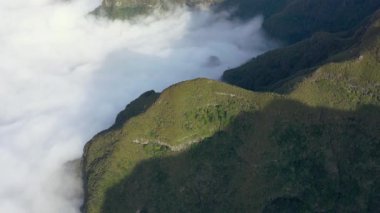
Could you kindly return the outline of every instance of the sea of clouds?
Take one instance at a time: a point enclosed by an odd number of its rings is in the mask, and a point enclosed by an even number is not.
[[[133,23],[96,18],[87,14],[100,4],[100,0],[0,0],[0,205],[0,212],[9,213],[69,213],[78,212],[82,201],[81,179],[66,162],[81,157],[83,146],[95,133],[111,125],[117,113],[128,103],[146,90],[154,89],[159,91],[176,82],[198,77],[218,78],[224,70],[238,65],[252,57],[267,50],[273,46],[265,37],[261,29],[261,17],[244,23],[226,19],[226,14],[213,14],[207,11],[192,12],[183,8],[165,16],[151,16]]]

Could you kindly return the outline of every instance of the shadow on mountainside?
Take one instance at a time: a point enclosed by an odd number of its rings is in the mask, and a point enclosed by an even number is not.
[[[282,86],[283,82],[288,82],[290,79],[310,73],[314,72],[320,66],[326,63],[329,58],[341,52],[346,50],[354,44],[358,38],[359,35],[354,35],[350,32],[348,33],[337,34],[325,33],[318,33],[310,38],[290,46],[276,49],[252,59],[241,66],[230,70],[225,71],[222,77],[223,81],[251,90],[258,91],[273,91]],[[337,58],[331,61],[337,62],[343,60],[342,58]],[[346,59],[353,56],[348,56]]]
[[[296,212],[380,212],[380,108],[372,105],[363,106],[355,111],[342,111],[325,108],[313,108],[294,101],[282,100],[271,103],[264,109],[255,113],[248,112],[242,113],[226,128],[181,152],[140,162],[129,175],[107,192],[102,212],[107,213],[132,212]]]
[[[312,1],[296,0],[225,0],[218,6],[220,11],[229,8],[233,8],[232,13],[234,16],[242,19],[248,19],[254,15],[263,14],[265,18],[263,25],[264,29],[271,35],[289,43],[294,43],[309,37],[317,32],[337,32],[349,30],[357,26],[368,16],[380,8],[380,2],[376,0],[368,0],[364,1],[354,0],[316,0]]]
[[[360,58],[363,50],[373,49],[380,45],[376,40],[380,33],[378,24],[380,19],[380,9],[377,12],[363,20],[361,25],[345,32],[335,33],[322,32],[316,33],[311,37],[301,41],[292,45],[270,51],[259,56],[236,68],[225,71],[222,77],[223,81],[251,90],[258,91],[274,91],[282,93],[287,93],[292,89],[282,87],[298,77],[307,75],[312,73],[320,67],[332,62],[341,62],[350,60],[354,58]]]
[[[142,94],[136,99],[134,100],[126,106],[124,110],[123,110],[119,113],[118,114],[113,125],[107,129],[100,132],[95,136],[104,134],[110,131],[120,129],[126,121],[133,117],[137,116],[143,113],[151,107],[159,97],[160,93],[156,93],[153,89]]]

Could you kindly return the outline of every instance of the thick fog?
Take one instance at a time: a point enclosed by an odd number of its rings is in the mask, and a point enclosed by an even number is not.
[[[154,89],[159,91],[173,83],[197,77],[219,78],[224,70],[236,66],[271,47],[271,42],[267,41],[261,31],[261,17],[244,23],[226,20],[226,14],[212,14],[206,11],[200,12],[191,12],[183,8],[165,17],[152,16],[132,23],[95,18],[86,14],[100,4],[100,0],[0,0],[0,172],[0,212],[9,213],[67,213],[78,212],[82,201],[80,179],[68,161],[80,158],[84,144],[97,132],[111,125],[117,113],[129,102],[146,90]]]

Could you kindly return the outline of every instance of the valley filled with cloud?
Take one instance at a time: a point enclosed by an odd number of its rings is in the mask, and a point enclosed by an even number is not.
[[[89,15],[92,10],[102,3],[98,0],[74,0],[70,1],[38,0],[0,0],[0,170],[0,212],[17,213],[77,213],[82,202],[80,177],[68,162],[80,158],[84,144],[99,131],[106,128],[112,124],[117,113],[141,93],[151,89],[158,91],[176,82],[199,77],[218,79],[224,70],[237,66],[249,59],[275,46],[274,42],[267,39],[261,29],[262,18],[258,17],[245,23],[228,19],[228,14],[214,14],[209,11],[191,11],[185,8],[180,8],[168,14],[154,14],[133,22],[123,21],[113,21]]]

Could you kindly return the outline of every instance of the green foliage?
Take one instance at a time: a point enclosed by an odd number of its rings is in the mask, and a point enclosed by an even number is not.
[[[338,73],[328,69],[317,72],[303,81],[294,92],[286,96],[281,96],[268,93],[255,93],[214,81],[201,79],[180,83],[165,90],[145,112],[127,120],[121,129],[116,129],[98,136],[88,144],[85,154],[85,166],[87,193],[86,208],[88,212],[119,212],[143,210],[149,211],[180,212],[214,212],[260,211],[264,208],[269,209],[284,205],[294,208],[344,212],[350,208],[360,211],[366,208],[371,191],[368,186],[373,185],[378,175],[375,168],[379,165],[378,153],[380,130],[379,100],[374,96],[367,97],[366,93],[354,93],[353,98],[337,104],[333,101],[343,95],[340,90],[333,92],[325,86],[332,83],[345,87],[346,81],[328,81],[324,78],[343,73],[351,82],[361,86],[363,79],[370,78],[376,82],[380,82],[378,70],[371,74],[364,74],[367,70],[346,69]],[[302,203],[278,203],[273,198],[294,197]],[[330,94],[321,94],[321,89],[326,89]],[[359,107],[370,103],[375,107]]]
[[[243,65],[237,68],[225,71],[222,77],[223,80],[229,83],[248,89],[259,91],[275,90],[281,82],[293,77],[296,75],[300,75],[314,70],[318,66],[324,63],[331,57],[350,47],[357,38],[354,36],[350,37],[349,34],[341,34],[319,33],[308,39],[287,47],[272,50],[249,61]]]
[[[241,111],[258,111],[277,96],[272,94],[257,94],[229,85],[206,79],[197,79],[171,86],[158,95],[152,91],[144,94],[127,106],[125,110],[119,114],[114,126],[98,135],[85,146],[84,162],[85,184],[88,192],[85,208],[89,212],[99,212],[101,206],[104,201],[106,191],[131,172],[140,161],[146,159],[164,157],[189,148],[191,144],[198,143],[204,139],[227,127]]]
[[[380,18],[378,12],[354,39],[327,35],[327,43],[338,41],[350,43],[351,48],[342,50],[334,47],[333,55],[320,57],[340,59],[320,64],[310,73],[292,78],[282,84],[281,88],[287,94],[257,93],[219,82],[205,79],[197,79],[179,83],[168,88],[160,94],[148,91],[130,104],[119,114],[114,126],[96,136],[86,145],[83,158],[85,197],[84,211],[89,213],[148,212],[360,212],[379,212],[380,166],[380,67],[379,48]],[[294,45],[287,50],[299,56],[306,55],[304,59],[309,62],[304,64],[294,59],[292,63],[303,69],[309,63],[319,63],[306,54],[298,54]]]
[[[149,7],[141,6],[135,6],[133,7],[99,7],[92,12],[92,14],[99,16],[105,16],[111,19],[131,19],[136,17],[140,15],[147,14],[150,12],[152,12]]]
[[[299,82],[301,82],[310,75],[319,76],[312,73],[316,72],[321,72],[326,73],[326,79],[319,79],[319,86],[324,85],[329,88],[320,93],[313,91],[314,94],[334,93],[338,89],[342,89],[343,94],[348,93],[346,98],[375,96],[379,87],[372,83],[378,77],[376,68],[380,60],[380,43],[379,38],[380,28],[378,23],[380,19],[380,12],[376,12],[365,24],[350,32],[340,33],[336,34],[324,33],[320,33],[315,35],[311,38],[287,47],[277,49],[266,53],[253,59],[240,67],[226,71],[223,75],[222,79],[227,82],[248,89],[256,91],[274,91],[282,93],[289,93],[296,89]],[[345,76],[348,72],[356,78],[360,75],[367,75],[367,77],[363,76],[360,85],[355,85]],[[361,95],[355,95],[354,92],[368,93]],[[305,83],[309,86],[313,84]],[[338,95],[346,99],[343,95]],[[361,70],[357,73],[355,70]],[[301,93],[305,93],[304,89]],[[328,85],[331,83],[335,85]]]
[[[158,157],[165,155],[170,149],[168,147],[157,144],[151,143],[149,144],[143,145],[143,148],[147,155],[151,156]]]
[[[364,107],[354,111],[343,111],[320,108],[309,107],[297,102],[286,100],[277,100],[256,113],[242,113],[228,127],[186,150],[175,155],[170,154],[159,158],[154,157],[138,163],[131,173],[107,190],[106,196],[101,212],[108,213],[145,211],[150,212],[261,212],[274,212],[274,208],[282,212],[346,212],[350,210],[361,212],[367,209],[369,200],[373,200],[372,187],[379,176],[376,169],[380,162],[379,157],[370,153],[375,152],[380,143],[379,125],[380,112],[379,107]],[[251,131],[238,135],[242,118],[248,123]],[[278,114],[279,105],[282,109],[282,113]],[[276,120],[270,117],[276,113]]]

